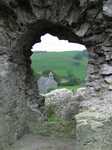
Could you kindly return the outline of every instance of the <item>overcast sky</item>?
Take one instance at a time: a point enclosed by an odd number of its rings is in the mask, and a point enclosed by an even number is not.
[[[47,34],[41,37],[41,42],[39,43],[37,43],[33,46],[32,51],[58,51],[56,52],[63,51],[72,51],[77,50],[81,51],[86,49],[85,46],[78,44],[74,43],[70,43],[66,40],[60,40],[56,37],[49,34]]]

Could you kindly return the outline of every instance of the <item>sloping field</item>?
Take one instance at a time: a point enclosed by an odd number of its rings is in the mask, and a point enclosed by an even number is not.
[[[84,80],[86,76],[86,74],[88,58],[87,54],[83,51],[79,52],[80,51],[69,51],[67,52],[50,52],[42,53],[34,52],[32,56],[32,69],[33,69],[35,73],[40,73],[44,71],[50,70],[54,72],[60,76],[63,77],[68,75],[69,74],[74,74],[75,76],[76,77],[80,79],[80,80]]]

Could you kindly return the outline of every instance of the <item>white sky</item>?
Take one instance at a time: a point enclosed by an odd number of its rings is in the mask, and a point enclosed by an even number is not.
[[[56,52],[63,51],[72,51],[77,50],[81,51],[86,49],[87,48],[83,45],[82,45],[75,43],[70,43],[66,40],[60,40],[56,37],[49,34],[47,34],[41,37],[41,42],[39,43],[37,43],[33,46],[32,51],[58,51]]]

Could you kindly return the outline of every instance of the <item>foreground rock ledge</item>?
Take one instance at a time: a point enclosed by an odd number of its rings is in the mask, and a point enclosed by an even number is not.
[[[111,118],[107,118],[107,116],[105,116],[105,114],[97,112],[98,111],[92,110],[89,110],[82,112],[77,115],[76,114],[77,128],[77,144],[76,149],[87,150],[111,150],[112,146],[112,130],[111,125],[112,127],[112,122]]]

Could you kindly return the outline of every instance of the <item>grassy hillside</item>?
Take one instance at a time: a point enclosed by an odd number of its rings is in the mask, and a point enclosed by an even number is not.
[[[84,52],[86,51],[81,52],[77,51],[70,51],[66,52],[52,52],[40,53],[34,52],[32,56],[32,68],[35,73],[35,74],[42,73],[44,71],[50,70],[54,72],[62,78],[70,75],[70,74],[74,75],[74,76],[82,81],[84,81],[84,80],[86,76],[87,64],[88,58],[86,53]]]

